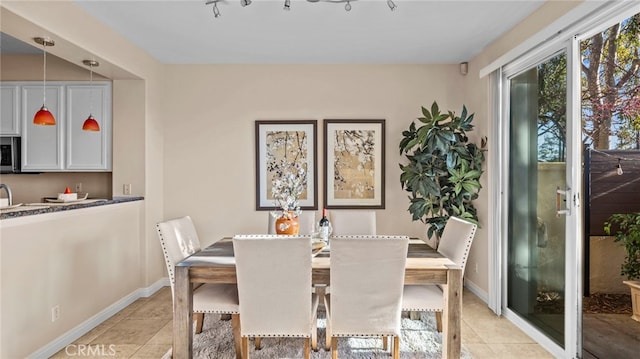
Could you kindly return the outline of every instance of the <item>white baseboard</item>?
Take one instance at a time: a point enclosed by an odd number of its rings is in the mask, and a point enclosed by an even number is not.
[[[168,277],[164,277],[166,278],[162,278],[156,282],[149,286],[145,288],[141,288],[138,290],[140,293],[140,297],[148,297],[152,295],[163,287],[170,286],[170,282]]]
[[[464,287],[474,294],[487,304],[488,302],[488,293],[483,290],[478,286],[474,283],[466,279],[464,279]]]
[[[169,278],[163,278],[147,287],[143,288],[139,288],[85,321],[31,354],[27,358],[47,358],[52,356],[94,328],[138,299],[144,297],[148,297],[165,286],[170,286]]]

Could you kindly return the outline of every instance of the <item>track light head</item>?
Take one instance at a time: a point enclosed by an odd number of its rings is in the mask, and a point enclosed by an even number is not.
[[[244,7],[250,5],[251,5],[252,1],[253,0],[241,0],[241,6]]]
[[[290,0],[285,0],[284,7],[282,8],[286,11],[289,11],[290,9]]]
[[[345,9],[346,11],[350,11],[352,7],[351,8],[350,1],[347,0],[346,4],[345,5]]]
[[[221,1],[219,0],[207,0],[206,2],[205,0],[205,5],[208,5],[213,4],[212,10],[215,18],[217,18],[221,16],[221,14],[217,6],[218,1]],[[245,6],[245,2],[248,1],[247,5],[251,3],[251,1],[249,0],[242,0],[241,4],[244,6]]]
[[[389,7],[391,11],[395,11],[397,7],[397,5],[392,1],[394,0],[387,0],[387,4]]]

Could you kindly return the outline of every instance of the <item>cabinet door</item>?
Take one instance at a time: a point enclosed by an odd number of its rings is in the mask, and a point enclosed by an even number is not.
[[[10,84],[1,84],[0,89],[0,135],[16,136],[20,134],[19,102],[20,94],[18,85]]]
[[[41,107],[43,103],[43,91],[42,86],[32,85],[24,85],[22,88],[22,114],[21,112],[23,141],[22,142],[22,171],[27,172],[50,171],[59,171],[63,169],[63,157],[62,136],[65,124],[64,118],[62,113],[63,95],[62,86],[47,86],[46,91],[46,106],[56,119],[56,126],[51,126],[33,125],[33,119],[34,115]]]
[[[66,85],[66,115],[67,119],[66,138],[66,169],[74,171],[111,171],[111,88],[110,84],[93,83],[93,85],[86,84]],[[91,113],[100,125],[100,131],[82,131],[82,125]]]

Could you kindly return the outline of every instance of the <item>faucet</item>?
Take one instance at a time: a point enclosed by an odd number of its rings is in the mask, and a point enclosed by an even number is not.
[[[7,194],[8,202],[8,204],[10,207],[13,203],[12,202],[12,193],[10,187],[5,184],[0,184],[0,189],[4,188]]]

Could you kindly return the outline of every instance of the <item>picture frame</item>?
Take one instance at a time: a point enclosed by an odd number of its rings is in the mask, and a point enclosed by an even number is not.
[[[279,209],[271,192],[274,176],[278,175],[283,160],[291,164],[298,164],[306,169],[306,186],[299,200],[300,210],[317,210],[318,206],[317,181],[317,120],[255,120],[256,186],[256,210],[275,210]]]
[[[385,119],[364,120],[356,119],[324,119],[324,146],[324,207],[331,209],[385,209]]]

